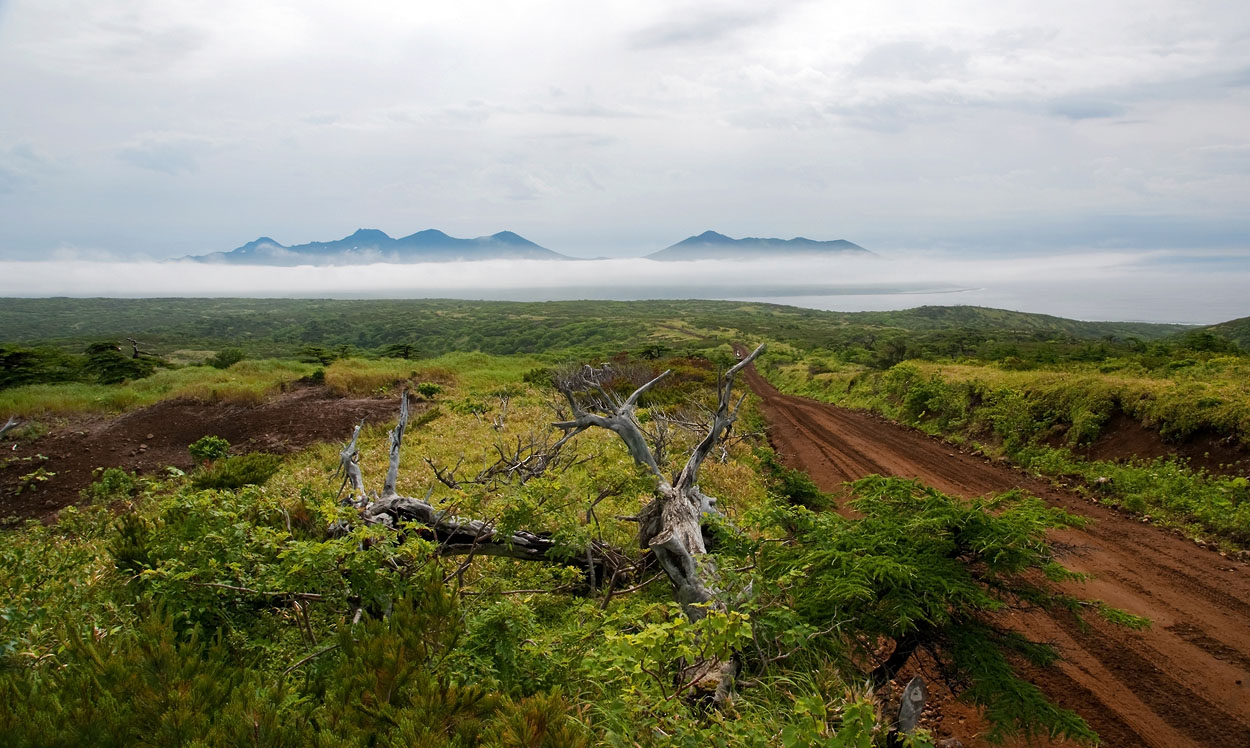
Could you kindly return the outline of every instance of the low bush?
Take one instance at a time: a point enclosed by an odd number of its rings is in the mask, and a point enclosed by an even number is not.
[[[226,456],[229,452],[231,444],[225,439],[215,435],[206,435],[187,447],[192,458],[198,463],[212,462]]]
[[[247,485],[262,485],[277,472],[282,458],[278,455],[257,452],[234,456],[228,456],[202,468],[192,479],[192,485],[198,489],[237,489]]]
[[[245,352],[239,348],[227,348],[220,351],[206,362],[211,366],[218,369],[226,369],[243,360],[247,357]]]

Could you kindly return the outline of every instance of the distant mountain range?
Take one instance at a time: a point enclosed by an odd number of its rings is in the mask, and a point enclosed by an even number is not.
[[[228,252],[220,252],[188,258],[199,261],[254,265],[349,265],[375,263],[406,263],[496,259],[538,259],[561,260],[570,258],[542,247],[510,231],[469,239],[452,237],[433,228],[396,239],[377,229],[360,229],[343,239],[285,246],[268,237],[262,237]]]
[[[849,255],[876,256],[871,252],[847,240],[818,241],[799,237],[788,240],[773,238],[751,238],[735,239],[710,230],[646,256],[650,259],[667,261],[717,259],[757,259],[782,256],[818,256]]]
[[[425,230],[400,238],[393,238],[377,229],[360,229],[343,239],[286,246],[268,237],[261,237],[233,250],[189,257],[195,261],[250,265],[288,266],[303,265],[354,265],[374,263],[409,263],[499,259],[570,260],[574,258],[549,250],[510,231],[470,239],[456,238],[434,229]],[[788,240],[773,238],[751,238],[735,239],[713,231],[707,231],[649,255],[647,259],[666,261],[691,260],[735,260],[775,258],[781,256],[803,256],[808,257],[849,255],[876,256],[871,252],[847,240],[817,241],[801,237]]]

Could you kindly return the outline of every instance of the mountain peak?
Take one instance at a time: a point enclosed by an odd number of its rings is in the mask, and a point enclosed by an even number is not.
[[[536,246],[531,242],[518,234],[509,230],[505,230],[492,235],[487,238],[493,241],[513,245]]]
[[[391,237],[381,230],[360,228],[352,234],[344,239],[346,240],[367,241],[393,241]]]
[[[692,236],[667,248],[646,256],[654,260],[743,259],[758,259],[788,256],[820,257],[839,255],[853,255],[874,256],[871,252],[851,242],[844,240],[819,241],[801,237],[790,239],[748,237],[740,239],[735,239],[711,230]]]
[[[268,237],[262,237],[232,251],[215,253],[189,258],[204,261],[264,265],[345,265],[378,262],[403,263],[498,259],[568,259],[562,255],[542,247],[509,230],[473,239],[456,238],[436,229],[427,229],[396,240],[379,229],[361,228],[339,240],[319,241],[288,247],[279,244]]]

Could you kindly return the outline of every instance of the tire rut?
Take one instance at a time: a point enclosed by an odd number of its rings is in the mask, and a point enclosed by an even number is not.
[[[784,462],[808,472],[823,490],[839,493],[844,482],[875,473],[918,479],[952,495],[972,497],[1018,489],[1092,520],[1086,527],[1053,532],[1052,539],[1077,551],[1064,560],[1071,568],[1092,575],[1087,584],[1069,589],[1153,620],[1150,628],[1139,632],[1098,621],[1084,627],[1064,614],[1015,616],[1010,623],[1030,638],[1054,642],[1066,658],[1058,667],[1029,670],[1029,674],[1051,699],[1080,713],[1101,734],[1105,746],[1156,746],[1166,748],[1196,746],[1250,746],[1250,577],[1246,566],[1199,547],[1173,533],[1112,510],[1012,467],[961,451],[945,442],[874,415],[780,393],[750,366],[744,372],[770,424],[770,439]],[[978,736],[977,720],[971,718],[958,736],[968,746],[990,745]]]

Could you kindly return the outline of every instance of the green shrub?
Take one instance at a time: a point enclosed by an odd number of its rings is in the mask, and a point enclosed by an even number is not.
[[[214,368],[225,369],[246,358],[246,354],[241,348],[227,348],[220,351],[206,362]]]
[[[117,384],[128,380],[141,379],[151,375],[156,370],[156,362],[148,358],[125,356],[115,341],[93,343],[86,349],[87,359],[84,370],[100,384]]]
[[[206,435],[190,445],[188,449],[193,459],[198,463],[205,463],[214,461],[227,456],[231,445],[226,439],[215,435]]]
[[[427,400],[432,399],[437,395],[443,391],[443,387],[438,384],[430,382],[421,382],[415,386],[416,393]]]
[[[191,483],[196,489],[236,489],[250,484],[263,485],[278,469],[282,459],[279,455],[258,452],[226,457],[217,461],[196,474]]]
[[[830,497],[819,488],[806,472],[789,468],[781,464],[772,450],[760,450],[761,464],[767,474],[769,491],[789,504],[801,506],[813,510],[821,510],[829,508],[832,504]]]
[[[84,497],[92,501],[101,501],[108,502],[116,500],[132,498],[137,491],[138,481],[135,475],[120,468],[113,467],[105,469],[96,469],[100,477],[83,491]]]

